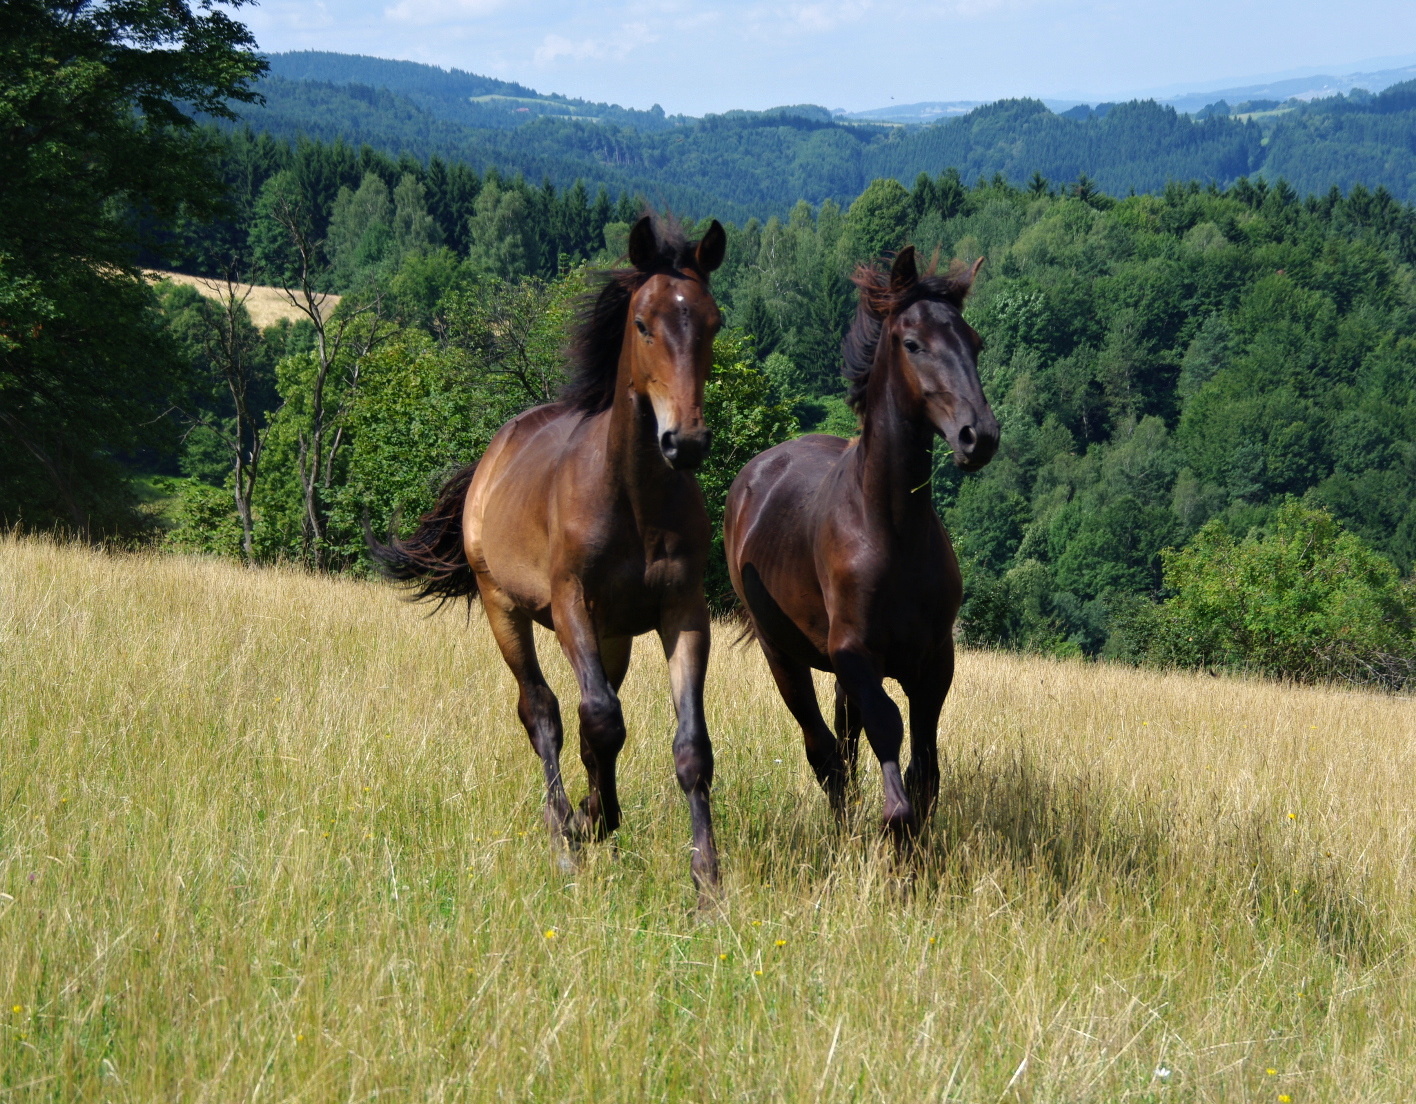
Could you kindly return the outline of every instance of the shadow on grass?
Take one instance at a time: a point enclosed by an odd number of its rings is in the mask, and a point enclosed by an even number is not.
[[[1268,814],[1208,821],[1191,809],[1187,820],[1163,798],[1136,797],[1090,776],[1057,776],[1023,750],[1004,757],[983,755],[941,764],[941,789],[933,820],[909,861],[914,897],[970,897],[981,880],[992,879],[1001,894],[1026,897],[1052,910],[1102,896],[1138,912],[1155,912],[1176,901],[1208,897],[1217,914],[1243,915],[1265,937],[1307,936],[1351,967],[1394,955],[1398,948],[1364,873],[1330,857],[1316,860]],[[876,858],[891,866],[880,837],[878,799],[872,804],[871,782],[845,828],[832,822],[823,794],[785,796],[759,781],[735,819],[736,862],[766,885],[797,881],[805,887],[828,880],[861,876]]]

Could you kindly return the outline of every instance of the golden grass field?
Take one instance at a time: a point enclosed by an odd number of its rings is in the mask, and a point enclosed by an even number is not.
[[[581,1101],[1404,1101],[1416,1098],[1416,906],[1411,833],[1416,822],[1416,708],[1410,699],[966,652],[939,734],[947,765],[941,807],[912,892],[901,892],[877,843],[878,773],[866,770],[858,830],[835,829],[759,654],[721,630],[708,685],[726,891],[720,915],[697,917],[688,873],[686,808],[673,778],[663,660],[643,640],[623,694],[632,735],[621,762],[625,822],[616,846],[592,846],[573,877],[553,872],[539,814],[541,774],[513,713],[514,692],[478,612],[427,617],[379,585],[177,557],[118,556],[7,538],[0,556],[0,1099],[145,1101],[508,1100]],[[573,797],[585,787],[574,751],[566,753]],[[554,655],[550,675],[563,691],[568,672]]]
[[[293,323],[305,321],[307,317],[290,299],[282,289],[272,286],[236,284],[237,297],[244,297],[243,302],[254,325],[263,329],[285,319]],[[193,287],[206,298],[223,298],[227,293],[227,286],[223,281],[162,270],[148,270],[147,275],[151,281],[167,280],[177,284]],[[319,297],[325,314],[332,312],[338,305],[342,296],[334,294],[324,294]]]

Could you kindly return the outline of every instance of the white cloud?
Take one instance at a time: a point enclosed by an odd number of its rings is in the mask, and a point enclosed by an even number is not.
[[[323,0],[312,2],[305,0],[267,0],[266,4],[242,13],[242,20],[259,38],[266,33],[296,33],[304,31],[323,30],[336,26],[338,22]]]
[[[848,0],[843,3],[819,3],[790,5],[786,10],[792,22],[804,30],[815,32],[827,32],[847,23],[856,22],[868,13],[873,6],[871,0]]]
[[[575,40],[556,34],[546,35],[534,54],[535,63],[542,66],[551,66],[564,59],[573,61],[596,60],[620,61],[638,47],[657,41],[659,37],[643,22],[624,24],[618,35],[607,38],[586,38]]]
[[[384,10],[385,17],[393,21],[421,25],[438,25],[483,17],[492,14],[505,6],[505,0],[401,0]]]

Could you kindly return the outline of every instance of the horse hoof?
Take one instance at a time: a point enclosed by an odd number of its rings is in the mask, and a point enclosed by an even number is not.
[[[589,842],[594,839],[594,824],[582,809],[576,809],[567,819],[565,829],[566,838],[576,846]]]

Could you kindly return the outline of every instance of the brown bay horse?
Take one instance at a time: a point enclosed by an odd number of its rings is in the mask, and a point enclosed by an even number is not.
[[[889,274],[861,265],[853,276],[860,293],[856,317],[843,346],[850,402],[860,418],[860,436],[850,441],[820,433],[804,436],[767,450],[745,466],[730,488],[724,524],[730,577],[781,693],[803,733],[808,760],[839,816],[843,811],[848,771],[853,771],[862,724],[883,773],[885,824],[900,846],[928,819],[938,795],[937,723],[954,669],[953,627],[963,593],[959,567],[949,539],[932,505],[930,488],[935,435],[945,438],[959,467],[972,471],[988,463],[998,445],[998,423],[983,395],[975,363],[982,342],[960,313],[976,273],[955,265],[947,276],[920,275],[912,246],[900,251]],[[899,711],[882,685],[883,678],[897,679],[909,700],[911,760],[902,780],[899,763],[904,728]],[[824,724],[810,669],[833,672],[836,678],[836,735]]]
[[[703,392],[721,316],[707,282],[722,260],[727,239],[716,220],[699,243],[645,216],[628,238],[632,268],[610,272],[585,302],[571,354],[573,375],[560,401],[525,411],[497,431],[481,460],[450,477],[436,504],[409,538],[371,547],[386,574],[414,585],[416,598],[481,600],[498,646],[519,687],[519,716],[545,772],[545,818],[555,854],[569,868],[569,846],[614,832],[620,821],[615,762],[627,736],[617,692],[627,671],[634,636],[656,630],[666,653],[677,722],[673,751],[678,781],[689,802],[693,845],[691,869],[703,905],[711,899],[720,878],[710,810],[713,756],[702,703],[710,630],[703,581],[711,529],[695,473],[711,442],[703,420]],[[533,622],[554,630],[578,682],[580,753],[589,778],[589,794],[573,813],[561,775],[562,724],[558,702],[540,670],[533,637]]]

